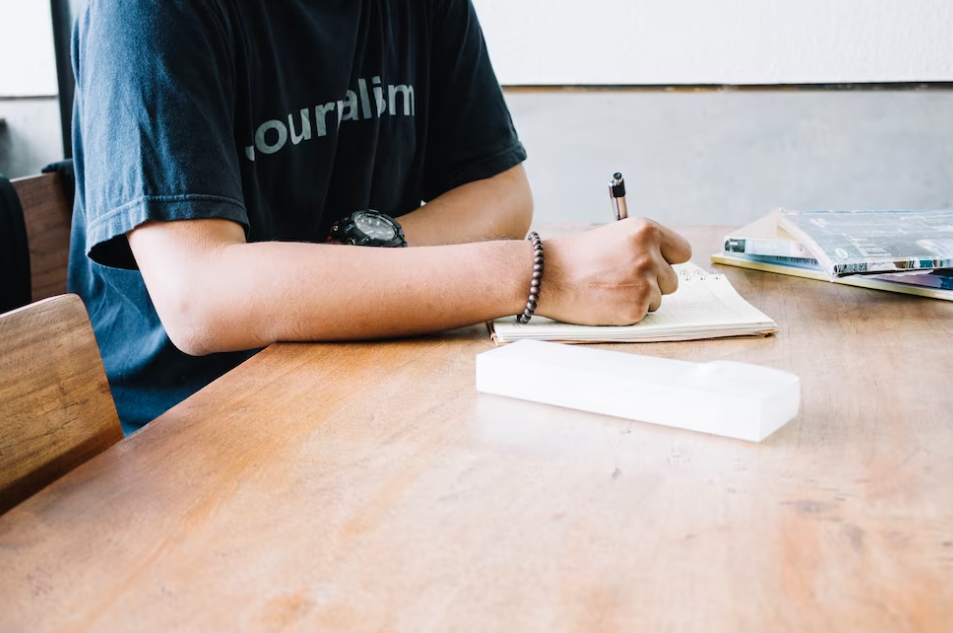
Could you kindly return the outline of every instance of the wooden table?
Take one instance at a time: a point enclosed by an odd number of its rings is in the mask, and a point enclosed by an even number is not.
[[[743,270],[725,269],[738,291],[780,323],[780,336],[764,339],[627,346],[626,351],[691,360],[728,359],[754,362],[796,373],[803,379],[803,412],[798,418],[760,445],[477,394],[474,388],[474,356],[492,348],[482,327],[418,340],[365,344],[275,345],[0,519],[0,631],[719,631],[951,631],[953,623],[953,304]],[[702,264],[724,229],[687,230]]]

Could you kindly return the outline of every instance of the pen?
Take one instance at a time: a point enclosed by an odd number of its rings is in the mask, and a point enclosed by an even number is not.
[[[621,172],[616,172],[612,178],[608,185],[612,210],[616,221],[628,218],[627,206],[625,198],[626,193],[624,180]]]

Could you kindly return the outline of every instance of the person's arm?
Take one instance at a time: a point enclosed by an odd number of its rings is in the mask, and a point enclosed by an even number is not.
[[[468,183],[451,190],[416,210],[399,218],[409,246],[423,246],[452,244],[501,239],[522,239],[529,229],[533,211],[532,195],[523,165],[518,165],[493,177]]]
[[[475,10],[470,0],[433,0],[430,4],[430,44],[428,58],[430,79],[427,90],[428,109],[420,196],[428,203],[400,219],[410,245],[448,244],[491,239],[522,239],[528,230],[532,214],[532,194],[521,163],[526,159],[526,153],[517,135],[503,94],[492,67]]]
[[[245,243],[242,227],[224,219],[145,224],[129,234],[129,241],[158,314],[175,346],[192,355],[257,348],[278,341],[306,341],[377,338],[443,330],[521,311],[529,285],[532,255],[529,243],[521,241],[484,242],[464,245],[393,249],[281,242]]]
[[[224,219],[148,222],[128,234],[128,240],[158,314],[173,343],[184,352],[195,355],[260,347],[278,341],[354,340],[439,331],[521,312],[526,302],[532,271],[533,250],[526,241],[495,241],[460,245],[394,249],[294,243],[245,243],[242,226]],[[587,324],[631,324],[659,305],[663,294],[674,292],[678,279],[669,264],[688,260],[691,249],[682,237],[651,222],[636,217],[589,232],[546,242],[546,266],[537,314]]]

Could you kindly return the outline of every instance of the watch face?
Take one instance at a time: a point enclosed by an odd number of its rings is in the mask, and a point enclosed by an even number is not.
[[[369,237],[373,239],[384,241],[393,240],[396,236],[396,230],[389,222],[377,216],[363,213],[355,215],[354,220],[356,228]]]

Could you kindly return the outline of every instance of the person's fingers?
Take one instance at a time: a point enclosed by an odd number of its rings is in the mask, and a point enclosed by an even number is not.
[[[659,235],[659,248],[662,255],[669,264],[677,264],[684,263],[690,260],[692,253],[691,245],[685,238],[676,232],[663,226],[659,225],[660,230]]]
[[[666,295],[673,294],[678,288],[679,277],[673,268],[669,265],[663,262],[660,265],[657,277],[658,282],[658,286],[662,295]]]
[[[657,311],[661,305],[662,301],[662,294],[656,280],[652,280],[649,285],[649,289],[647,298],[648,300],[648,306],[647,311],[650,313]]]

